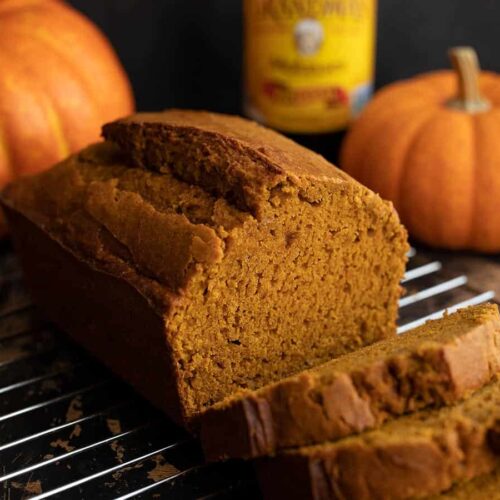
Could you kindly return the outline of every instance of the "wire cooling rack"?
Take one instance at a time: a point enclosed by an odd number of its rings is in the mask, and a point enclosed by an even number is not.
[[[205,464],[198,442],[158,412],[55,328],[39,317],[22,284],[22,275],[16,259],[7,243],[0,250],[0,487],[4,500],[52,498],[89,499],[167,498],[172,499],[254,499],[260,497],[251,466],[242,462],[235,461],[224,464]],[[440,317],[446,308],[453,309],[494,299],[493,291],[477,292],[468,286],[466,275],[451,275],[442,263],[412,251],[407,271],[402,283],[407,292],[400,301],[399,333],[403,333],[431,318]]]

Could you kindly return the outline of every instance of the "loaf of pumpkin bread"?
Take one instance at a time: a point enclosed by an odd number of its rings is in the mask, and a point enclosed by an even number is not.
[[[258,459],[258,474],[265,498],[308,499],[325,499],[388,500],[419,498],[444,492],[458,482],[472,479],[491,472],[500,466],[500,383],[497,379],[455,406],[419,411],[385,423],[380,429],[369,431],[333,442],[293,449],[271,458]]]
[[[186,423],[214,403],[242,389],[254,389],[373,342],[394,336],[398,300],[407,251],[406,233],[390,203],[384,201],[319,156],[276,133],[241,118],[204,112],[172,110],[160,113],[140,114],[104,126],[105,142],[91,146],[44,173],[17,181],[4,191],[1,197],[33,296],[49,317],[175,420]]]
[[[484,304],[460,310],[441,319],[432,321],[397,338],[387,339],[335,359],[320,366],[266,386],[256,391],[245,391],[212,406],[200,416],[202,444],[207,458],[213,460],[234,457],[247,458],[274,454],[281,449],[319,443],[359,433],[364,430],[379,427],[383,422],[424,408],[450,405],[490,382],[500,371],[500,317],[497,304]]]

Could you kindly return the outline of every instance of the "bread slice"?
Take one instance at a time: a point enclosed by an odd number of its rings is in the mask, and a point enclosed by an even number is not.
[[[468,399],[454,406],[417,412],[386,423],[378,430],[369,431],[359,435],[345,438],[336,442],[294,449],[272,458],[258,459],[258,473],[265,498],[307,499],[342,499],[371,500],[417,498],[446,491],[456,482],[471,479],[490,472],[500,465],[500,449],[497,444],[500,430],[500,382],[496,380],[478,391]]]
[[[424,500],[500,500],[500,468],[497,468],[490,474],[483,475],[468,481],[457,484],[448,491],[441,494],[428,497]]]
[[[176,420],[186,422],[212,404],[244,388],[256,388],[375,341],[395,335],[397,304],[407,248],[406,235],[391,205],[312,152],[278,134],[241,118],[203,112],[173,111],[135,116],[104,126],[105,143],[92,146],[45,173],[16,181],[1,196],[34,297],[49,317]]]
[[[467,308],[426,324],[398,338],[384,340],[336,359],[318,367],[264,387],[256,391],[247,391],[216,404],[201,415],[201,437],[206,456],[210,460],[234,457],[246,458],[272,454],[281,449],[333,440],[379,426],[387,420],[403,414],[430,406],[439,406],[453,403],[489,382],[500,369],[500,317],[496,303]]]

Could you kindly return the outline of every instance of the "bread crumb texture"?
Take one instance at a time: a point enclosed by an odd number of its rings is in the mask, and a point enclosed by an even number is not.
[[[188,419],[203,409],[243,388],[253,389],[375,341],[394,335],[398,296],[408,248],[406,233],[391,205],[312,152],[273,132],[241,118],[209,113],[172,110],[161,113],[136,115],[104,126],[105,142],[91,146],[46,172],[14,183],[3,194],[3,203],[21,213],[88,265],[127,281],[143,295],[165,323],[165,339],[174,369],[184,417]]]

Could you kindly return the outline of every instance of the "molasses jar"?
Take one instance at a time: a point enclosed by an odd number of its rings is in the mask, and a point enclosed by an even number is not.
[[[374,59],[376,20],[376,0],[244,0],[245,52],[244,56],[245,112],[249,117],[285,133],[301,143],[323,154],[331,160],[335,160],[336,147],[344,130],[352,119],[360,112],[372,95],[374,72]]]

